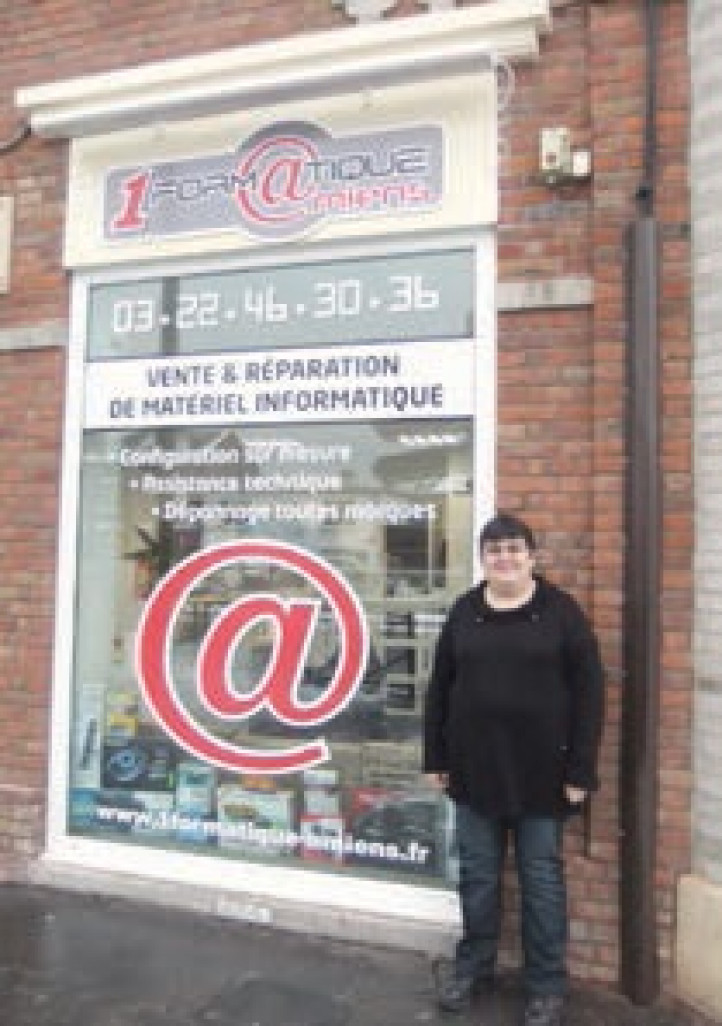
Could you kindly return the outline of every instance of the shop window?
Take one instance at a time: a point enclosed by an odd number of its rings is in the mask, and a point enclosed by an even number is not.
[[[68,829],[74,835],[348,873],[444,884],[453,872],[448,811],[444,801],[426,791],[420,769],[420,717],[438,630],[451,601],[471,581],[472,565],[474,444],[471,415],[393,416],[394,409],[351,418],[239,414],[217,417],[216,424],[142,419],[120,395],[117,421],[85,423],[81,459]],[[228,355],[247,345],[256,368],[280,350],[299,362],[295,370],[313,369],[299,324],[289,325],[290,311],[315,302],[313,343],[340,358],[358,356],[358,346],[404,336],[398,346],[414,346],[417,340],[468,338],[473,329],[473,275],[470,254],[458,252],[324,266],[312,275],[309,267],[110,284],[91,289],[87,360],[103,388],[138,370],[165,397],[196,375],[196,392],[213,396]],[[350,698],[321,722],[296,723],[266,702],[249,714],[218,716],[218,690],[229,707],[251,705],[279,661],[278,623],[288,608],[314,610],[293,687],[292,707],[313,708],[327,696],[348,644],[332,600],[287,561],[261,558],[221,558],[189,582],[158,644],[165,646],[174,703],[204,735],[230,747],[271,754],[324,736],[330,757],[314,766],[291,773],[234,770],[202,756],[161,722],[140,681],[139,631],[161,586],[204,553],[222,553],[241,540],[298,551],[338,574],[358,603],[366,632],[363,666]],[[225,651],[220,684],[198,687],[209,648],[232,616],[257,608]],[[240,302],[257,331],[240,333],[230,313]],[[193,372],[186,360],[200,353],[209,360]],[[374,300],[387,306],[384,321],[375,319]],[[449,282],[448,304],[432,299]],[[215,368],[213,384],[203,380],[206,366]]]

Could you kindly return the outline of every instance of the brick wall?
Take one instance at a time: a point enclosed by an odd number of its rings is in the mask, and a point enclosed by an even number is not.
[[[38,352],[0,352],[0,489],[2,493],[2,518],[0,522],[0,878],[10,869],[18,870],[43,844],[48,735],[57,510],[63,371],[62,355],[57,349]]]
[[[512,112],[510,150],[502,163],[502,203],[499,243],[499,278],[592,274],[596,299],[592,311],[550,311],[507,315],[500,320],[499,473],[500,503],[527,511],[542,535],[551,572],[591,610],[602,643],[608,682],[607,722],[602,760],[602,788],[594,803],[591,857],[586,857],[574,828],[568,837],[571,910],[572,966],[581,976],[611,983],[618,975],[617,849],[618,839],[617,800],[622,677],[621,643],[623,539],[625,286],[624,230],[635,215],[635,195],[643,174],[644,91],[644,5],[620,2],[595,5],[556,3],[554,30],[543,49],[542,63],[519,73]],[[659,946],[664,984],[671,983],[675,881],[689,865],[691,573],[692,541],[689,262],[686,134],[688,121],[686,3],[660,4],[659,149],[658,213],[662,238],[660,321],[663,485],[662,648],[657,887]],[[542,125],[567,124],[575,145],[592,145],[594,170],[593,183],[548,191],[534,182],[535,142]]]
[[[641,178],[644,107],[644,33],[642,0],[609,0],[604,4],[556,0],[553,33],[544,40],[540,63],[517,67],[516,88],[502,125],[499,275],[502,280],[592,275],[595,286],[594,307],[506,312],[499,322],[499,502],[527,514],[541,536],[545,569],[576,593],[592,614],[601,639],[609,683],[602,791],[595,801],[590,852],[584,854],[579,824],[568,835],[573,970],[583,977],[613,984],[618,974],[617,767],[621,702],[622,520],[625,309],[623,231],[635,214],[634,196]],[[689,864],[691,518],[689,272],[686,154],[687,109],[686,2],[669,0],[661,4],[659,213],[663,239],[661,340],[663,362],[664,554],[661,597],[665,631],[662,661],[658,899],[661,953],[665,983],[671,980],[675,879]],[[10,813],[0,813],[0,853],[24,856],[40,849],[45,759],[63,354],[54,349],[0,355],[2,475],[12,494],[0,533],[0,778]],[[182,5],[163,0],[17,0],[0,8],[0,143],[16,123],[11,93],[21,86],[344,24],[344,17],[325,0],[188,0]],[[0,335],[31,325],[62,325],[67,313],[67,284],[60,266],[65,145],[32,140],[0,159],[0,192],[16,196],[17,223],[12,292],[0,300]],[[560,124],[570,127],[574,144],[592,147],[594,171],[592,182],[550,190],[536,179],[539,128]],[[397,7],[398,17],[416,12],[416,4],[406,0]]]

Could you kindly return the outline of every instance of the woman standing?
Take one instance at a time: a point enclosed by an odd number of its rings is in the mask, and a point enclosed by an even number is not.
[[[521,895],[521,927],[526,996],[524,1026],[560,1026],[566,988],[566,892],[562,861],[562,825],[570,811],[579,810],[590,791],[597,787],[596,763],[603,716],[603,678],[598,645],[583,611],[572,597],[534,572],[535,540],[529,527],[517,517],[501,514],[486,523],[479,538],[484,580],[456,600],[441,631],[427,697],[424,727],[424,769],[435,785],[447,792],[455,804],[460,866],[459,892],[463,930],[449,974],[437,981],[439,1006],[448,1011],[460,1011],[469,1004],[476,989],[492,982],[499,938],[501,876],[508,832],[512,833]]]

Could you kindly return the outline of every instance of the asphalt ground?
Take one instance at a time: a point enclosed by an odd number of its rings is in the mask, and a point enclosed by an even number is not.
[[[419,953],[348,943],[215,918],[179,909],[32,886],[0,885],[0,1026],[403,1026],[418,1024],[518,1026],[524,1000],[514,974],[503,975],[493,993],[478,997],[468,1012],[452,1015],[438,1011],[434,1003],[431,958]],[[667,999],[652,1007],[635,1007],[619,996],[600,989],[573,985],[565,1014],[565,1026],[709,1026],[710,1020]]]

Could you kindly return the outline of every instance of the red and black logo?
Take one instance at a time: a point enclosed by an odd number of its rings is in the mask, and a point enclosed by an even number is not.
[[[247,138],[236,152],[208,155],[159,164],[111,171],[106,178],[105,231],[107,238],[127,238],[148,234],[160,237],[189,232],[224,231],[238,225],[257,237],[280,239],[301,233],[326,218],[368,215],[426,208],[437,204],[441,199],[443,141],[440,127],[428,125],[336,138],[318,124],[290,121],[267,126]]]

